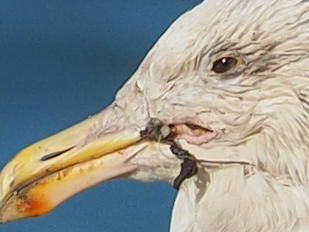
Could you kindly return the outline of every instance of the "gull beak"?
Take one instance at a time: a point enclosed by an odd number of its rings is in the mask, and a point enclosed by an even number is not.
[[[114,107],[109,107],[104,111],[81,122],[61,132],[33,144],[19,152],[3,169],[0,176],[0,222],[5,222],[23,218],[44,215],[72,196],[101,182],[130,173],[136,170],[136,166],[128,161],[134,156],[134,154],[127,154],[126,149],[130,146],[142,147],[138,143],[141,139],[139,131],[125,120],[122,114],[117,111]],[[135,154],[139,152],[135,149]]]

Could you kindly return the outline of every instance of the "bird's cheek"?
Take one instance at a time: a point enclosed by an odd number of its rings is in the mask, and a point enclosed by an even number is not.
[[[249,159],[248,153],[256,150],[256,146],[255,141],[251,141],[244,145],[235,147],[228,144],[213,143],[198,145],[190,143],[184,139],[179,139],[179,143],[181,147],[189,152],[193,156],[196,161],[205,166],[212,167],[218,167],[234,165],[240,165],[251,166],[251,167],[255,166],[253,161]]]
[[[158,180],[165,181],[172,184],[174,180],[180,171],[180,165],[182,161],[175,156],[171,151],[169,145],[164,144],[156,142],[149,142],[147,147],[144,149],[130,161],[133,165],[137,166],[137,171],[130,174],[129,178],[147,182],[152,181],[156,181]]]

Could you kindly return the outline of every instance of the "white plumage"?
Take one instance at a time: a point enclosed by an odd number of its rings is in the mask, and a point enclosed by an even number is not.
[[[184,182],[177,196],[174,206],[170,232],[190,231],[199,232],[218,231],[231,232],[242,231],[247,232],[263,231],[268,232],[309,231],[309,191],[308,187],[309,127],[309,80],[308,76],[309,66],[309,2],[298,0],[232,0],[207,0],[181,16],[167,31],[149,53],[130,82],[139,82],[148,103],[150,114],[154,117],[168,120],[172,117],[197,117],[207,125],[211,125],[222,133],[220,137],[206,144],[198,146],[181,141],[181,145],[201,160],[210,161],[244,161],[251,165],[211,165],[200,163],[198,175]],[[218,74],[211,71],[212,64],[216,59],[233,56],[241,60],[238,66],[226,73]],[[126,86],[119,95],[126,92]]]
[[[81,154],[78,149],[96,144],[103,137],[125,130],[138,132],[144,128],[150,118],[157,118],[166,124],[173,125],[190,121],[202,127],[210,128],[216,135],[215,139],[208,137],[208,141],[202,141],[194,128],[185,135],[175,138],[182,148],[188,150],[197,161],[198,173],[181,184],[173,208],[170,232],[300,232],[309,231],[309,65],[309,1],[303,0],[206,0],[177,19],[152,48],[130,80],[121,88],[112,104],[93,119],[94,123],[90,123],[75,136],[68,137],[70,142],[63,147],[54,149],[56,142],[52,142],[57,136],[33,146],[48,148],[37,151],[36,157],[43,157],[45,150],[56,151],[66,150],[58,157],[43,162],[48,173],[55,159],[59,159],[60,167],[67,168],[68,164],[61,166],[62,158],[69,154],[74,158]],[[144,181],[160,180],[172,183],[180,172],[181,160],[171,153],[169,145],[156,141],[135,141],[108,151],[116,156],[130,154],[126,160],[116,164],[125,169],[105,178],[98,179],[101,181],[121,175]],[[21,182],[8,183],[23,171],[10,171],[7,167],[1,175],[1,201],[21,183],[29,183],[27,175]],[[66,151],[72,139],[74,146],[72,153]],[[113,155],[101,158],[106,162],[114,161]],[[14,220],[3,213],[2,220]],[[71,162],[69,158],[70,164],[77,168],[78,164]],[[68,172],[62,178],[72,175]],[[20,161],[16,157],[17,168]],[[200,142],[193,142],[198,137]],[[29,149],[22,152],[29,154]],[[29,160],[31,164],[38,161]],[[117,153],[120,148],[126,148]],[[60,137],[64,141],[62,133]]]

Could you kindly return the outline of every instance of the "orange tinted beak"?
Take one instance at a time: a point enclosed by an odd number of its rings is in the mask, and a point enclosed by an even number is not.
[[[80,123],[50,137],[35,143],[18,153],[3,169],[0,176],[0,221],[3,222],[46,214],[70,197],[90,187],[103,181],[129,173],[137,168],[128,161],[135,155],[133,153],[127,154],[125,148],[133,145],[137,145],[136,154],[142,146],[137,144],[141,139],[140,134],[133,126],[127,125],[119,125],[118,121],[118,128],[124,128],[112,132],[97,134],[92,132],[102,117],[109,117],[111,109],[107,109],[102,113],[91,117]]]

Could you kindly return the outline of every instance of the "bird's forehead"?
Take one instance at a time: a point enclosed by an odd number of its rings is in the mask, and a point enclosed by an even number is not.
[[[309,17],[308,13],[309,5],[309,1],[297,0],[208,0],[203,2],[181,15],[160,38],[148,54],[133,77],[126,86],[131,86],[120,92],[132,91],[133,83],[136,83],[137,79],[146,92],[155,92],[159,94],[172,87],[174,83],[169,81],[172,80],[192,85],[197,83],[193,80],[200,80],[192,71],[200,74],[212,64],[212,61],[220,58],[224,53],[242,54],[247,63],[251,63],[253,69],[260,67],[251,60],[256,60],[263,56],[263,62],[268,59],[269,64],[280,66],[281,60],[269,60],[276,58],[280,54],[291,55],[287,52],[287,48],[300,46],[305,47],[303,43],[307,43],[309,35],[308,25]],[[153,90],[155,85],[161,91]],[[272,52],[274,56],[270,55]]]
[[[244,11],[244,2],[251,2],[250,7],[254,9],[257,7],[254,1],[248,0],[243,1],[239,0],[228,1],[224,0],[209,0],[201,3],[192,9],[184,13],[176,20],[172,24],[159,40],[153,50],[157,53],[162,53],[162,50],[169,49],[166,51],[173,53],[184,53],[184,51],[188,49],[192,50],[192,48],[198,41],[202,40],[205,42],[211,43],[216,33],[221,33],[220,36],[224,36],[225,31],[227,35],[227,30],[232,30],[231,25],[238,25],[242,21],[249,23]]]
[[[187,12],[180,16],[161,37],[145,59],[146,62],[156,62],[168,65],[175,62],[180,63],[191,58],[195,57],[206,50],[210,51],[221,41],[224,46],[224,41],[233,40],[243,44],[254,39],[252,33],[264,33],[263,39],[267,39],[271,36],[279,36],[285,33],[285,24],[289,23],[293,24],[293,20],[296,21],[300,19],[305,4],[304,1],[298,0],[283,1],[279,0],[206,0]]]
[[[219,35],[219,38],[214,38],[214,36],[218,36],[218,30],[223,29],[224,25],[239,24],[234,20],[224,21],[224,18],[227,18],[226,14],[236,10],[234,6],[236,2],[240,3],[242,1],[236,0],[232,1],[214,0],[209,0],[201,3],[183,14],[176,20],[173,23],[168,29],[160,38],[153,48],[150,51],[141,65],[142,69],[147,70],[152,63],[156,66],[156,70],[166,72],[162,69],[172,69],[174,73],[177,66],[181,66],[186,63],[195,58],[202,52],[208,48],[212,48],[213,44],[217,41],[223,39],[223,34]],[[217,16],[219,12],[222,16]],[[229,7],[229,11],[225,9]]]

